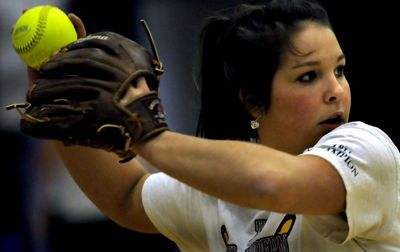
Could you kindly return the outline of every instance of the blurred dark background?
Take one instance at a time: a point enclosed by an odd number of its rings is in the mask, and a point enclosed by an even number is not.
[[[398,94],[397,87],[399,83],[397,76],[400,68],[398,47],[399,41],[397,37],[398,29],[398,12],[391,1],[384,0],[380,1],[370,1],[320,0],[326,6],[339,40],[346,55],[347,63],[346,76],[351,86],[352,92],[352,106],[351,119],[364,121],[380,128],[386,132],[392,139],[399,148],[400,144],[400,136],[398,122],[399,115]]]
[[[79,251],[83,249],[95,250],[99,247],[114,246],[112,251],[133,251],[141,244],[149,244],[154,246],[146,251],[175,251],[174,245],[162,237],[137,234],[123,229],[113,224],[92,206],[66,174],[62,174],[63,167],[48,150],[46,145],[20,134],[18,126],[19,119],[15,112],[7,112],[3,109],[7,104],[24,101],[27,82],[24,66],[12,50],[10,29],[20,14],[22,9],[41,4],[53,4],[75,13],[82,18],[89,33],[105,30],[115,31],[133,39],[151,49],[139,20],[145,18],[151,28],[157,44],[160,56],[167,69],[161,79],[161,97],[169,119],[171,130],[194,135],[199,107],[196,88],[193,83],[192,68],[196,58],[199,29],[203,18],[217,9],[228,7],[243,1],[223,0],[177,0],[91,1],[87,0],[73,1],[44,1],[34,0],[12,1],[5,0],[0,3],[1,54],[0,75],[0,130],[2,159],[0,181],[0,252],[38,252]],[[400,147],[400,135],[397,124],[398,116],[398,91],[399,55],[397,34],[398,15],[393,1],[386,0],[378,1],[320,0],[330,15],[333,26],[347,58],[346,76],[351,86],[353,99],[351,119],[364,121],[383,129],[393,140]],[[50,171],[56,167],[61,171]],[[263,1],[246,1],[252,3]],[[64,205],[70,206],[62,209]]]
[[[192,71],[193,61],[196,56],[198,33],[202,19],[215,10],[228,7],[240,2],[257,3],[264,2],[259,0],[240,1],[236,0],[212,0],[165,1],[159,0],[143,1],[132,1],[123,8],[119,5],[101,4],[95,5],[106,10],[104,14],[100,15],[99,11],[87,11],[94,8],[91,3],[87,4],[83,1],[73,1],[72,6],[91,28],[93,32],[106,28],[119,32],[140,41],[144,45],[148,44],[138,20],[145,17],[152,29],[158,45],[160,55],[166,66],[166,72],[162,79],[161,85],[162,95],[166,103],[166,108],[172,122],[173,129],[190,134],[194,132],[197,117],[198,101],[194,99],[197,95],[192,79]],[[346,55],[347,61],[346,76],[351,86],[353,98],[351,120],[361,120],[380,127],[390,135],[396,144],[400,145],[400,135],[397,131],[397,94],[396,90],[397,80],[396,75],[400,66],[396,23],[395,17],[396,12],[392,2],[387,0],[379,1],[319,0],[327,10],[338,38]]]

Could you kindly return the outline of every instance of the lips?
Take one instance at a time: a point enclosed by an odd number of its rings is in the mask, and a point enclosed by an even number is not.
[[[329,118],[321,122],[320,124],[337,125],[339,125],[343,123],[344,121],[343,117],[343,113],[336,113]]]

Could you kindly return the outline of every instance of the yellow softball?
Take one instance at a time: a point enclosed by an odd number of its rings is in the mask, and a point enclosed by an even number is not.
[[[39,70],[43,63],[45,63],[52,55],[56,51],[77,39],[77,34],[75,29],[67,14],[57,7],[49,5],[40,5],[32,8],[23,13],[17,21],[13,29],[12,38],[13,47],[21,59],[29,66],[35,69]]]

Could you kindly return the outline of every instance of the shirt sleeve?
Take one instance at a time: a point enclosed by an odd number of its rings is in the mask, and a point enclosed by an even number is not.
[[[163,173],[157,173],[151,175],[145,182],[142,193],[142,199],[145,211],[148,216],[157,229],[164,235],[176,243],[182,251],[195,251],[207,245],[203,242],[207,240],[207,234],[205,224],[210,217],[209,214],[215,204],[211,201],[216,200],[190,187]]]
[[[330,240],[338,243],[342,243],[355,238],[362,238],[374,240],[389,240],[398,239],[390,236],[399,235],[399,190],[399,151],[385,133],[378,129],[360,122],[354,122],[342,126],[326,135],[312,148],[305,151],[303,155],[316,155],[325,159],[333,165],[340,175],[346,188],[346,212],[347,222],[338,216],[310,216],[306,218],[313,228]]]

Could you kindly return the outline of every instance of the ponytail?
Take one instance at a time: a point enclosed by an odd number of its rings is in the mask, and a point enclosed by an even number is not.
[[[233,26],[231,20],[225,17],[219,16],[215,16],[208,19],[202,31],[200,38],[201,49],[200,50],[200,74],[198,82],[201,90],[201,106],[197,131],[197,135],[203,137],[211,139],[248,139],[247,133],[249,125],[241,125],[241,122],[246,121],[250,122],[251,118],[245,109],[239,98],[239,86],[232,85],[227,78],[228,71],[225,54],[228,39]]]

